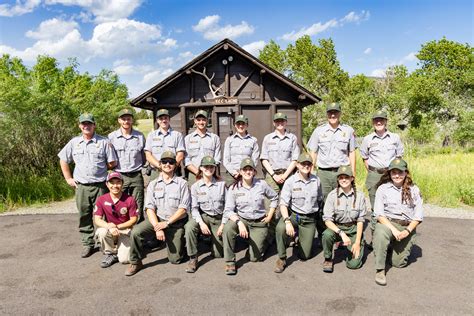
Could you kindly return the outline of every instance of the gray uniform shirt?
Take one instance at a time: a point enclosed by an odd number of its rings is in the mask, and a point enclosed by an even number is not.
[[[374,211],[376,218],[383,216],[389,218],[412,221],[410,220],[423,221],[423,200],[419,189],[416,185],[412,185],[411,189],[411,193],[413,201],[412,205],[402,203],[402,189],[396,187],[393,183],[390,182],[380,185],[376,192],[374,207]]]
[[[116,153],[118,157],[118,162],[117,166],[115,170],[122,173],[123,172],[127,173],[132,172],[140,171],[144,163],[144,154],[145,140],[144,135],[140,132],[133,129],[132,128],[131,135],[127,136],[122,135],[121,129],[115,131],[110,133],[108,137],[114,147]]]
[[[165,134],[159,129],[153,131],[148,134],[146,141],[145,147],[145,151],[151,152],[155,159],[160,160],[161,158],[161,154],[165,151],[170,151],[176,154],[176,153],[181,151],[184,152],[185,150],[184,144],[183,137],[181,133],[170,128]]]
[[[179,177],[175,176],[172,179],[168,184],[164,182],[161,174],[157,179],[154,180],[148,185],[145,203],[145,209],[150,209],[154,210],[159,218],[166,221],[180,208],[185,209],[188,213],[190,202],[190,195],[188,186],[186,181]]]
[[[374,132],[364,137],[360,149],[361,157],[368,162],[368,165],[377,168],[387,168],[392,160],[397,157],[402,157],[404,152],[403,144],[398,134],[387,131],[381,138]]]
[[[205,156],[210,156],[214,158],[216,164],[220,164],[221,160],[221,146],[219,137],[216,134],[208,132],[201,137],[196,130],[194,132],[186,136],[184,140],[186,150],[187,154],[185,160],[185,166],[192,164],[197,167],[199,167],[202,159]]]
[[[193,219],[198,223],[202,222],[200,211],[204,212],[209,215],[214,216],[221,214],[223,214],[224,209],[225,197],[227,191],[224,181],[216,181],[214,178],[209,186],[205,183],[203,179],[201,179],[195,183],[191,187],[191,210]]]
[[[75,165],[73,173],[73,177],[76,182],[84,184],[102,182],[106,181],[107,173],[107,163],[117,161],[117,157],[112,145],[108,139],[95,133],[91,140],[87,141],[81,136],[83,135],[75,137],[69,141],[63,149],[59,152],[58,157],[63,161],[69,164],[73,162]]]
[[[240,168],[240,164],[243,159],[250,157],[253,161],[256,167],[259,159],[259,147],[256,138],[248,134],[242,137],[237,133],[227,138],[224,145],[223,164],[227,171],[231,174],[236,173]]]
[[[282,138],[276,132],[272,132],[264,137],[262,145],[262,152],[260,158],[262,160],[268,160],[270,164],[274,170],[279,169],[287,169],[292,161],[296,161],[300,153],[300,150],[298,146],[297,138],[293,133],[286,132]]]
[[[276,208],[278,203],[278,195],[265,181],[254,178],[251,188],[246,188],[242,186],[231,186],[228,190],[226,197],[224,216],[222,222],[225,224],[232,214],[236,214],[245,219],[252,220],[262,218],[266,213],[264,202],[266,196],[270,201],[270,208]]]
[[[357,146],[355,141],[354,130],[349,125],[341,124],[335,129],[332,128],[329,123],[325,124],[317,127],[313,132],[308,142],[307,147],[313,152],[317,153],[317,166],[321,168],[336,168],[343,165],[349,165],[349,153],[355,150]]]
[[[319,211],[319,203],[322,199],[322,190],[319,178],[312,174],[309,175],[309,179],[307,181],[303,179],[299,172],[297,172],[286,180],[281,191],[280,198],[280,204],[290,208],[291,210],[300,214],[311,214]]]
[[[353,208],[354,195],[355,196],[353,189],[348,194],[344,193],[342,189],[339,189],[339,205],[337,205],[337,189],[334,189],[329,193],[324,206],[323,217],[324,221],[328,220],[336,223],[337,224],[344,224],[354,222],[364,222],[366,213],[370,210],[370,203],[365,196],[363,192],[357,190],[355,205]]]

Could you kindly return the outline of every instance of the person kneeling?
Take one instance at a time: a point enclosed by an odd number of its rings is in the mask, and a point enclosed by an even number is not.
[[[125,264],[129,262],[130,246],[129,238],[131,229],[135,224],[139,216],[139,210],[137,210],[137,204],[134,198],[122,192],[123,184],[123,180],[121,174],[117,172],[113,172],[108,175],[106,184],[110,192],[100,196],[97,200],[94,212],[94,222],[97,227],[95,236],[100,243],[102,251],[105,255],[100,265],[103,268],[107,268],[118,261]]]

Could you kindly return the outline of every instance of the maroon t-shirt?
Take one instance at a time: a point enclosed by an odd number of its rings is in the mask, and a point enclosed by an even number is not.
[[[115,224],[119,224],[127,222],[131,217],[137,217],[139,213],[135,199],[131,196],[130,196],[122,192],[121,198],[114,204],[110,195],[110,193],[106,193],[98,198],[96,202],[96,206],[94,211],[94,215],[101,216],[105,216],[106,222],[110,222]]]

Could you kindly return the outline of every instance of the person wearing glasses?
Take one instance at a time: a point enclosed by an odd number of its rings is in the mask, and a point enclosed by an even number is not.
[[[94,211],[94,223],[97,227],[95,235],[101,246],[104,257],[100,265],[103,269],[109,267],[117,262],[125,263],[129,263],[130,245],[129,239],[131,230],[137,221],[140,212],[134,197],[123,192],[123,176],[118,172],[112,172],[108,174],[106,185],[110,192],[98,197]]]
[[[145,203],[146,215],[145,220],[133,228],[131,236],[130,264],[124,275],[131,276],[135,274],[143,268],[142,259],[144,258],[143,251],[144,240],[147,237],[155,236],[157,240],[165,242],[167,247],[168,259],[172,264],[177,264],[182,262],[184,254],[184,227],[187,221],[190,202],[189,188],[185,180],[175,175],[175,170],[177,163],[175,154],[170,151],[165,151],[160,157],[161,172],[159,176],[148,185]]]

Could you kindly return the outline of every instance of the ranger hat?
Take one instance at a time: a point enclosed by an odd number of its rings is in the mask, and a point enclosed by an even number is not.
[[[125,115],[129,115],[133,117],[134,115],[132,110],[127,108],[124,108],[126,109],[122,109],[118,114],[118,117],[121,117]]]
[[[204,110],[199,110],[199,112],[198,110],[194,116],[194,120],[195,119],[200,116],[202,116],[207,119],[208,117],[208,113]]]
[[[116,178],[119,179],[123,181],[122,175],[118,172],[114,172],[116,171],[109,173],[107,176],[107,182],[108,182],[112,179]]]
[[[80,123],[87,122],[89,122],[95,124],[95,120],[94,116],[90,113],[84,113],[80,115],[79,120]]]
[[[303,154],[299,154],[301,155],[299,156],[297,161],[300,163],[307,162],[313,163],[312,157],[309,154],[305,153],[301,153]]]
[[[255,169],[255,165],[252,159],[250,158],[246,158],[244,159],[243,159],[240,165],[240,169],[244,169],[245,167],[249,166]]]
[[[273,117],[273,121],[278,120],[283,120],[287,121],[287,115],[283,113],[280,112],[276,113]]]
[[[171,159],[176,160],[176,156],[173,152],[169,151],[164,151],[166,152],[163,152],[160,158],[160,160],[169,159]]]
[[[332,111],[336,111],[341,112],[341,105],[338,103],[329,103],[331,104],[327,104],[326,108],[326,112]]]
[[[407,162],[400,158],[396,158],[391,161],[391,162],[388,169],[389,170],[397,169],[402,171],[406,171],[408,168]]]
[[[166,109],[161,109],[157,111],[157,113],[156,117],[159,117],[164,115],[169,116],[169,111]]]
[[[387,119],[387,113],[384,111],[380,110],[378,111],[377,111],[373,114],[372,119],[380,118],[385,119]]]
[[[200,166],[216,166],[216,163],[214,158],[210,156],[204,156],[201,161]]]
[[[235,120],[235,124],[239,122],[244,122],[242,123],[248,124],[248,118],[244,115],[238,115]]]
[[[343,165],[345,166],[340,166],[338,169],[336,176],[342,175],[353,176],[352,170],[350,165]]]

